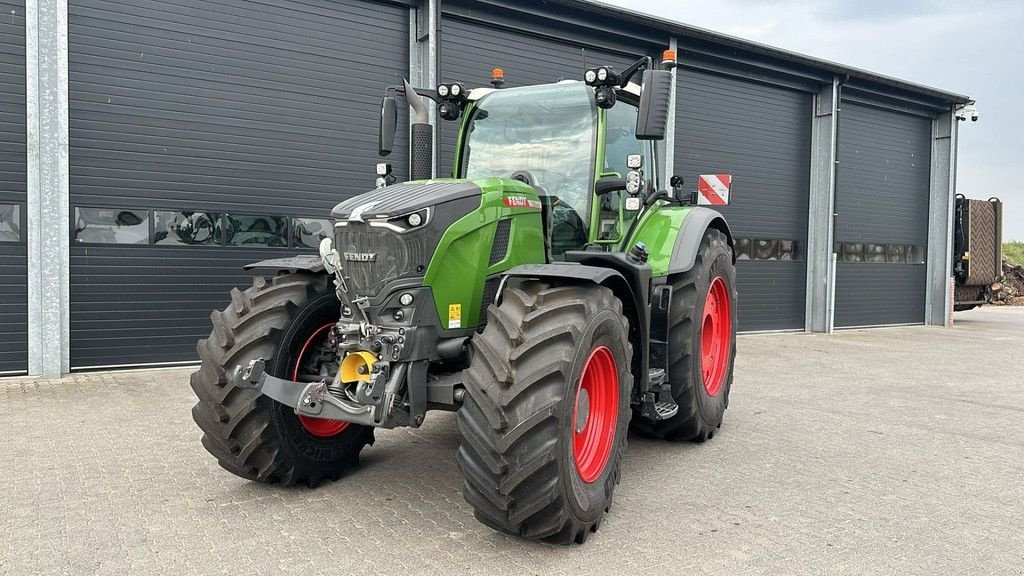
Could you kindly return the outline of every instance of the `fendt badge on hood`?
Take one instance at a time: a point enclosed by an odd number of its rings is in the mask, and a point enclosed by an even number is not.
[[[377,253],[360,253],[346,252],[343,254],[345,260],[351,262],[374,262],[376,259]]]

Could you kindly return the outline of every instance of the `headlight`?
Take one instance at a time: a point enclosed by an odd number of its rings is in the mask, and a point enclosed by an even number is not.
[[[449,94],[449,86],[445,85],[442,84],[437,87],[437,92],[440,97],[444,98],[448,96]]]
[[[453,84],[450,89],[450,92],[453,97],[457,97],[461,95],[462,91],[462,86],[459,84]]]
[[[592,84],[596,81],[597,75],[596,71],[592,69],[585,71],[584,79],[587,84]]]
[[[597,72],[597,79],[603,82],[608,79],[608,69],[604,67],[600,67]]]
[[[414,213],[409,216],[407,220],[410,226],[419,226],[422,222],[422,216],[418,213]]]
[[[404,293],[400,295],[399,301],[402,306],[408,306],[412,305],[414,301],[414,296],[410,293]]]

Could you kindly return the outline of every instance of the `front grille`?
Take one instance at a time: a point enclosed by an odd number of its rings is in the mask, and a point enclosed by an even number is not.
[[[394,231],[357,222],[350,222],[345,226],[335,227],[336,248],[341,256],[348,288],[358,296],[376,296],[386,283],[399,278],[418,277],[423,275],[434,247],[427,229],[402,234]]]

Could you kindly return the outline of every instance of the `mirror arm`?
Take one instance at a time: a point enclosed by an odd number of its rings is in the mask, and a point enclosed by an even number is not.
[[[626,189],[626,180],[623,178],[600,178],[595,185],[595,195],[602,196],[614,192],[624,190]]]
[[[648,69],[652,69],[653,61],[650,56],[645,56],[636,61],[623,71],[620,77],[620,86],[623,87],[627,86],[632,77],[640,70]]]
[[[440,103],[441,99],[436,93],[436,89],[418,88],[414,88],[417,95],[421,97],[430,99],[436,103]],[[394,85],[386,87],[386,95],[405,94],[404,86],[400,85]]]

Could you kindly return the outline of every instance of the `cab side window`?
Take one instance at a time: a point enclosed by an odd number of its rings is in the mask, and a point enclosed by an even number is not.
[[[632,154],[640,154],[644,156],[643,170],[645,174],[648,188],[653,187],[653,169],[649,146],[647,142],[636,139],[635,134],[637,115],[637,108],[625,102],[620,102],[607,111],[607,128],[605,145],[604,172],[614,172],[624,177],[629,170],[626,165],[626,156]]]

